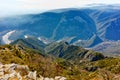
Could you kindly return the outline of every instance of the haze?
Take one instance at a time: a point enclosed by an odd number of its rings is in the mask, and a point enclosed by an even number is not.
[[[0,0],[0,16],[3,17],[1,16],[6,16],[20,14],[36,13],[38,13],[44,11],[53,9],[68,8],[82,7],[89,4],[120,4],[120,0]]]

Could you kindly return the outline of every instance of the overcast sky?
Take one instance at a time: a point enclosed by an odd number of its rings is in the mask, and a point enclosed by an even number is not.
[[[80,7],[84,6],[88,4],[120,4],[120,0],[0,0],[0,16],[3,16],[17,14],[30,13],[34,13],[42,11],[54,9],[65,8]]]

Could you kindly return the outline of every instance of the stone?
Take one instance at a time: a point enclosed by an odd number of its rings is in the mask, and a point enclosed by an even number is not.
[[[31,72],[31,70],[28,74],[28,78],[30,78],[34,80],[36,80],[36,70],[35,72]]]
[[[30,71],[28,66],[27,65],[23,65],[13,64],[15,63],[11,64],[7,64],[3,65],[4,64],[0,63],[0,80],[66,80],[66,78],[61,76],[57,76],[54,78],[45,77],[41,76],[38,78],[37,77],[37,73],[35,70],[34,72]]]
[[[23,65],[13,64],[15,63],[11,64],[6,64],[4,65],[0,63],[0,80],[23,80],[24,77],[24,80],[32,80],[36,80],[36,73],[38,72],[34,71],[36,72],[29,71],[29,69],[27,65]],[[20,72],[23,72],[20,70],[24,70],[27,71],[28,74],[25,74],[24,76],[20,74]],[[28,77],[29,77],[29,79],[27,78]],[[27,76],[26,78],[25,76],[26,76]],[[17,70],[17,71],[16,72],[16,70]]]
[[[55,80],[66,80],[66,78],[61,76],[57,76],[56,75]]]

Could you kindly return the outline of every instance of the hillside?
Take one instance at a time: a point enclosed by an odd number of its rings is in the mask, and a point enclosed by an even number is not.
[[[53,58],[47,55],[44,55],[35,51],[31,50],[31,49],[20,46],[14,45],[15,46],[5,45],[4,46],[0,46],[0,62],[2,62],[4,64],[9,64],[14,63],[24,65],[28,65],[31,71],[37,71],[37,77],[40,77],[40,75],[51,78],[52,76],[52,78],[59,75],[60,76],[62,76],[70,80],[74,80],[73,79],[77,80],[81,79],[86,80],[93,80],[95,79],[100,80],[98,79],[103,80],[107,78],[110,79],[115,79],[113,78],[119,79],[120,75],[119,77],[119,58],[107,58],[95,61],[85,61],[84,59],[79,62],[76,62],[76,60],[72,60],[72,61],[69,59]],[[72,62],[75,61],[74,63]],[[73,52],[72,53],[73,55]],[[106,75],[108,76],[105,76]]]
[[[42,42],[35,38],[27,38],[25,39],[19,39],[11,43],[13,45],[21,46],[27,48],[28,48],[37,52],[40,53],[47,55],[51,55],[53,57],[58,58],[62,58],[68,60],[74,60],[78,61],[83,59],[85,60],[94,61],[99,60],[104,58],[104,54],[103,56],[101,53],[90,50],[87,50],[81,47],[77,46],[71,45],[68,43],[63,41],[59,42],[54,42],[50,44],[46,45],[42,43]]]
[[[28,65],[28,67],[29,67],[31,71],[37,71],[37,77],[40,77],[41,75],[45,77],[53,77],[62,75],[64,76],[66,74],[67,76],[67,74],[66,72],[64,75],[63,70],[64,72],[66,68],[64,67],[67,67],[69,65],[70,68],[70,64],[72,66],[69,62],[62,59],[59,60],[58,58],[58,60],[49,56],[44,54],[44,55],[28,48],[27,48],[20,46],[16,45],[12,46],[8,45],[3,45],[5,46],[0,46],[0,62],[4,64],[11,64],[13,63],[23,65]],[[60,65],[59,62],[62,64],[64,63],[64,65]]]
[[[79,40],[76,42],[72,44],[80,46],[87,48],[90,48],[95,46],[98,45],[104,41],[101,39],[99,39],[101,38],[96,35],[94,35],[88,40]]]
[[[68,38],[70,43],[78,43],[78,45],[82,45],[84,47],[92,47],[98,44],[107,40],[109,41],[113,40],[114,41],[120,40],[119,30],[120,30],[119,26],[120,20],[120,13],[119,15],[120,10],[119,8],[120,6],[114,5],[111,6],[107,5],[100,5],[98,6],[82,8],[75,8],[63,9],[47,11],[39,14],[34,14],[17,16],[13,16],[0,19],[0,40],[2,44],[11,42],[20,38],[22,38],[26,36],[33,36],[41,38],[42,37],[48,40],[45,41],[53,41],[62,40]],[[79,43],[80,40],[85,41],[87,41],[89,45]],[[95,35],[98,37],[94,38],[94,36]]]
[[[5,17],[0,17],[0,80],[119,80],[120,78],[120,5],[96,5],[90,6],[92,5],[81,8],[69,8],[53,10],[35,14],[30,14],[20,15]]]
[[[73,60],[79,62],[79,61],[84,59],[85,60],[94,61],[102,59],[104,59],[104,56],[100,53],[89,50],[83,49],[82,47],[71,45],[66,42],[59,42],[57,43],[58,42],[51,44],[46,47],[45,49],[46,53],[47,53],[53,56],[66,59],[67,60]]]
[[[120,50],[120,41],[106,41],[108,42],[103,42],[98,45],[97,45],[92,48],[93,50],[101,52],[107,54],[105,55],[110,55],[119,56]]]
[[[44,49],[46,46],[46,44],[45,44],[41,41],[34,37],[27,37],[29,38],[19,39],[11,43],[11,45],[17,45],[22,46],[28,48],[30,48],[39,52],[44,53]]]

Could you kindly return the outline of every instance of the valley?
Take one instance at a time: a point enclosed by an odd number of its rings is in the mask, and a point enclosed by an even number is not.
[[[97,6],[92,6],[80,8],[70,8],[51,10],[42,13],[34,14],[30,14],[20,15],[5,17],[0,18],[0,80],[56,80],[120,80],[120,5],[99,5]]]
[[[113,6],[105,5],[99,5],[99,6],[83,8],[79,9],[80,8],[73,8],[63,9],[53,10],[46,12],[45,12],[38,14],[31,14],[18,16],[14,16],[2,18],[0,20],[0,38],[1,44],[6,44],[11,42],[20,38],[24,38],[26,36],[33,36],[37,38],[42,39],[43,42],[49,43],[57,41],[65,40],[65,42],[67,42],[71,44],[75,44],[75,45],[84,47],[85,48],[91,48],[103,42],[103,43],[108,41],[115,41],[113,42],[120,40],[120,29],[119,25],[120,21],[120,13],[119,15],[120,10],[118,5],[111,5]],[[13,31],[15,31],[11,36],[9,33],[11,33]],[[9,36],[7,36],[8,34],[9,34]],[[6,39],[3,38],[5,37]],[[105,53],[107,52],[106,50]]]

